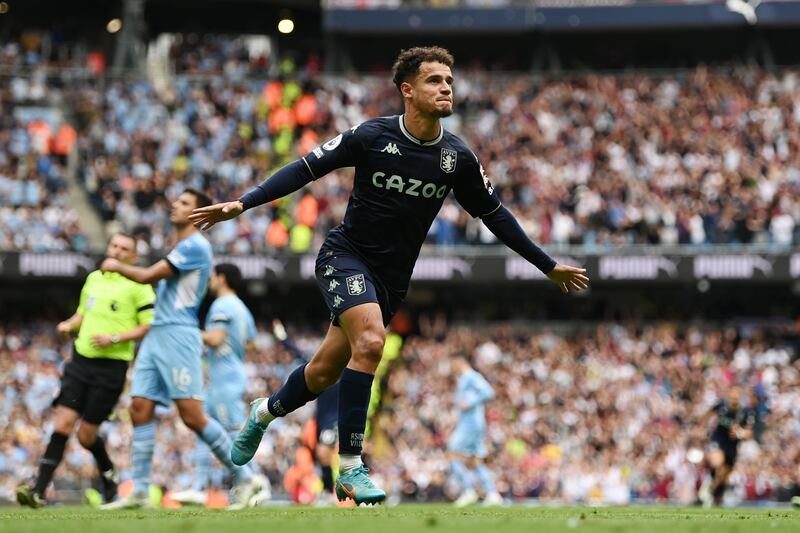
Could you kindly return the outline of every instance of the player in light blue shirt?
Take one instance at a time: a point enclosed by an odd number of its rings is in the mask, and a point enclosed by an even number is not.
[[[200,191],[186,189],[172,204],[170,220],[175,225],[177,245],[165,258],[146,268],[123,264],[113,259],[106,259],[100,267],[103,272],[115,272],[140,283],[158,283],[155,316],[150,330],[142,343],[135,363],[132,389],[131,418],[133,425],[132,459],[134,486],[133,494],[106,505],[104,509],[138,508],[147,505],[155,441],[156,424],[153,420],[156,404],[167,405],[174,402],[184,423],[208,444],[214,454],[231,472],[237,484],[235,494],[239,505],[246,505],[261,488],[261,481],[250,469],[235,466],[230,459],[231,440],[220,423],[204,413],[202,391],[202,342],[199,330],[198,312],[206,293],[213,260],[210,244],[188,220],[192,210],[210,204],[210,199]]]
[[[206,318],[205,329],[202,333],[203,342],[208,348],[206,354],[208,381],[206,409],[207,414],[218,421],[233,439],[245,421],[247,414],[243,397],[246,389],[245,357],[248,346],[252,346],[256,333],[254,318],[244,303],[237,295],[242,286],[242,274],[234,264],[217,264],[210,278],[209,289],[216,299],[211,305]],[[195,474],[193,488],[172,494],[172,499],[184,504],[204,504],[207,499],[206,489],[212,480],[212,468],[213,460],[209,448],[198,439],[195,451]]]
[[[463,356],[456,356],[451,362],[451,369],[458,377],[455,404],[459,412],[458,422],[448,444],[452,472],[461,486],[462,493],[455,503],[459,506],[469,505],[478,501],[478,494],[475,490],[475,477],[479,481],[486,504],[501,504],[502,499],[496,490],[493,477],[484,463],[487,452],[485,443],[486,427],[484,404],[495,396],[491,386],[481,374],[472,368],[468,360]]]

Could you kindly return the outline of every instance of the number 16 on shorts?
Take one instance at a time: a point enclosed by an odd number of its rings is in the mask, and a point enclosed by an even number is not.
[[[192,384],[192,377],[190,372],[187,367],[172,367],[172,374],[173,382],[174,386],[183,391],[187,391]]]

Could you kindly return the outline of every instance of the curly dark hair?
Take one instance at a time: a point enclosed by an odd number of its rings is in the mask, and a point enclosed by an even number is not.
[[[396,60],[392,68],[393,78],[394,83],[399,90],[402,83],[410,81],[418,74],[421,63],[426,62],[438,62],[452,68],[454,61],[452,54],[447,50],[441,47],[435,46],[428,47],[415,47],[401,51]]]

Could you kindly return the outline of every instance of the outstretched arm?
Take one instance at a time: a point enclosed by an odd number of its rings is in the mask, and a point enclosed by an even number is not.
[[[544,251],[529,239],[514,217],[504,206],[500,205],[496,210],[489,214],[481,217],[483,222],[501,241],[544,273],[566,294],[570,289],[578,291],[588,288],[589,279],[585,274],[585,269],[559,264]]]
[[[212,227],[216,223],[234,218],[246,210],[286,196],[300,189],[313,180],[313,176],[305,160],[301,158],[281,168],[266,180],[249,191],[236,201],[224,202],[201,208],[195,209],[189,217],[195,226],[202,230],[206,230]]]
[[[148,267],[140,267],[123,263],[115,259],[107,258],[102,263],[100,269],[104,272],[116,272],[129,279],[144,284],[151,284],[163,279],[171,277],[175,274],[175,270],[165,258]]]

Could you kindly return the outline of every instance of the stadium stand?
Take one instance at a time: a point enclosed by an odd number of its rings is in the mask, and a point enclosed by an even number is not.
[[[56,85],[46,72],[50,68],[69,68],[69,59],[49,59],[40,54],[35,41],[28,38],[18,42],[3,43],[0,53],[0,74],[4,88],[0,93],[0,222],[0,250],[51,251],[86,251],[88,242],[78,219],[78,211],[71,206],[66,189],[67,158],[75,144],[77,135],[74,129],[63,121],[58,106],[52,104]]]
[[[788,70],[775,75],[756,69],[735,68],[720,71],[704,68],[667,74],[591,75],[554,79],[472,72],[458,83],[459,114],[446,125],[464,136],[479,155],[505,203],[520,217],[528,234],[541,243],[595,247],[644,244],[661,245],[762,244],[784,248],[800,242],[800,176],[798,169],[800,125],[792,95],[797,89],[797,72]],[[178,78],[170,101],[162,101],[145,82],[117,82],[92,99],[100,106],[85,137],[84,178],[103,217],[127,229],[149,233],[158,249],[165,199],[184,186],[205,186],[219,199],[236,197],[279,165],[306,152],[317,143],[373,115],[395,113],[393,88],[386,79],[373,77],[355,85],[342,78],[308,78],[242,82],[223,76],[201,81]],[[244,253],[287,248],[300,252],[316,247],[329,228],[338,223],[346,205],[350,176],[345,170],[310,185],[306,192],[248,216],[235,225],[219,228],[211,235],[217,252]],[[492,244],[495,238],[448,199],[428,237],[431,245]],[[168,123],[166,131],[153,127],[154,119]]]
[[[464,136],[479,156],[507,206],[521,219],[528,234],[543,244],[597,247],[644,244],[667,245],[761,244],[784,248],[800,242],[800,122],[793,96],[798,84],[798,71],[788,69],[777,72],[742,67],[708,68],[659,73],[573,75],[557,78],[470,70],[458,80],[458,114],[446,122],[449,128]],[[150,82],[126,77],[99,82],[93,75],[73,79],[64,104],[78,116],[81,179],[109,232],[119,228],[141,235],[144,251],[164,247],[163,225],[168,199],[186,185],[207,189],[219,200],[238,196],[275,169],[339,132],[372,116],[397,113],[397,98],[386,76],[365,77],[357,84],[348,78],[320,76],[313,62],[296,69],[289,63],[272,68],[269,55],[251,56],[240,40],[216,36],[192,45],[188,39],[175,43],[171,51],[175,74],[171,88],[158,92]],[[86,249],[86,243],[64,193],[63,163],[51,153],[59,132],[44,132],[53,139],[38,142],[12,112],[19,99],[46,99],[43,74],[12,78],[3,109],[7,149],[0,196],[9,221],[0,241],[4,249]],[[287,249],[300,253],[315,248],[344,212],[352,175],[344,170],[310,185],[305,192],[244,217],[235,225],[219,227],[212,234],[215,251],[240,254]],[[493,244],[496,238],[448,199],[428,237],[430,245]],[[3,59],[8,75],[43,64],[38,56],[10,42]],[[10,235],[23,224],[32,228],[26,237]],[[64,230],[55,227],[53,220],[74,221]]]

